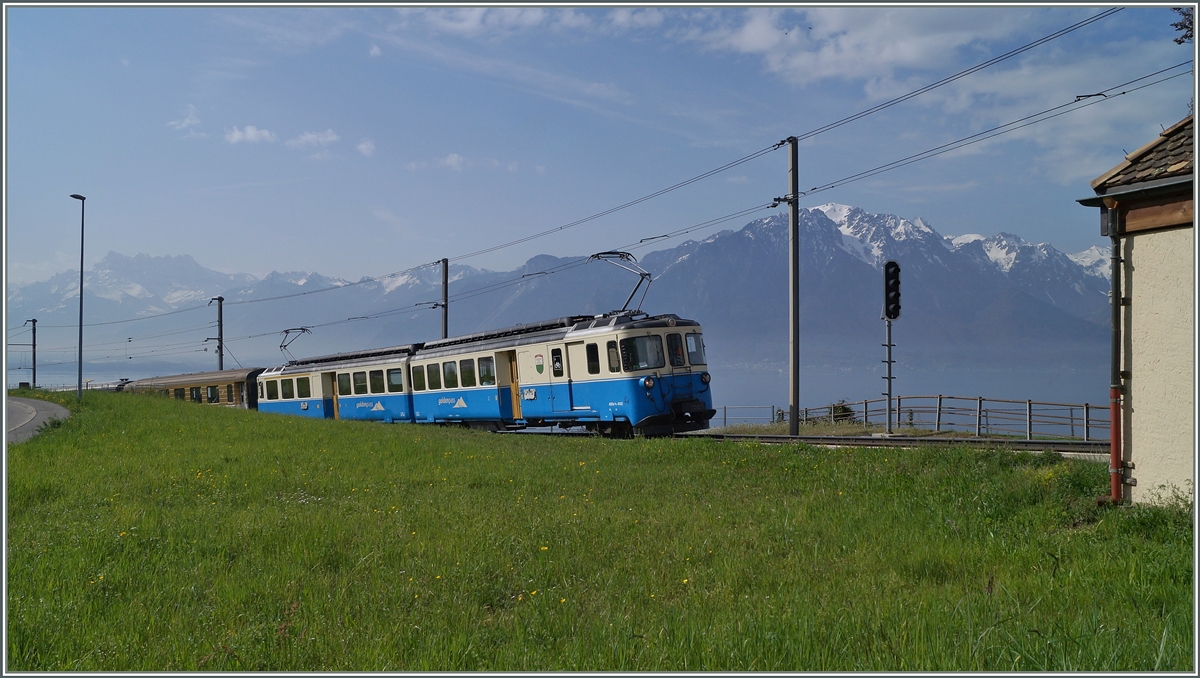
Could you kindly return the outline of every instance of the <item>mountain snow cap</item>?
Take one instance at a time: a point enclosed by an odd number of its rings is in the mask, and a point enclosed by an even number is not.
[[[1087,249],[1077,253],[1067,255],[1071,260],[1085,269],[1089,275],[1093,275],[1107,279],[1111,278],[1110,250],[1097,246],[1093,246]]]
[[[857,208],[836,203],[829,203],[812,208],[821,212],[832,221],[840,226],[846,223],[849,213]]]

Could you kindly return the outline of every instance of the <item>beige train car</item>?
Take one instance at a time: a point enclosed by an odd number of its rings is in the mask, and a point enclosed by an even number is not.
[[[257,377],[265,368],[250,368],[147,378],[128,382],[119,390],[126,392],[155,394],[198,403],[257,410]]]

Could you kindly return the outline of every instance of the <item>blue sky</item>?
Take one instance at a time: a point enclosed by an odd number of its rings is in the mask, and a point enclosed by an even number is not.
[[[78,266],[78,192],[87,196],[87,265],[113,250],[126,254],[193,255],[200,264],[226,272],[314,271],[356,280],[510,241],[606,210],[968,68],[1103,11],[1090,7],[743,8],[486,8],[16,7],[6,6],[5,192],[6,272],[9,286],[39,280]],[[1097,213],[1073,202],[1091,193],[1087,183],[1186,115],[1195,77],[1190,74],[976,145],[804,199],[805,208],[832,201],[923,220],[943,234],[1010,232],[1072,253],[1100,243]],[[817,186],[1193,59],[1193,45],[1175,45],[1170,8],[1133,7],[985,70],[801,144],[801,189]],[[459,263],[497,270],[513,269],[535,254],[585,255],[758,205],[787,192],[787,156],[780,150],[654,200],[569,230]]]

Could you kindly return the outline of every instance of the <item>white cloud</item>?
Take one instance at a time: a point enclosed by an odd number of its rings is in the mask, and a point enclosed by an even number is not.
[[[458,172],[475,169],[494,170],[501,170],[511,173],[519,172],[519,165],[518,161],[502,162],[495,158],[469,158],[456,153],[450,153],[445,156],[432,159],[428,161],[408,162],[407,167],[411,172],[431,168],[445,168]]]
[[[588,16],[573,9],[568,8],[557,11],[554,16],[556,27],[568,29],[577,29],[586,28],[591,25],[591,20]]]
[[[368,157],[372,156],[375,150],[375,145],[372,139],[363,139],[356,147],[361,154]]]
[[[641,9],[619,8],[612,11],[609,17],[609,22],[618,29],[642,29],[658,27],[663,23],[664,15],[659,9]]]
[[[466,161],[463,157],[455,153],[451,153],[443,158],[434,160],[437,165],[446,167],[461,172]]]
[[[376,45],[372,44],[368,54],[373,57],[377,57],[381,56],[381,52],[380,48]]]
[[[200,120],[198,119],[194,105],[188,103],[187,108],[187,113],[184,118],[174,121],[169,121],[167,125],[178,130],[188,130],[187,136],[205,136],[191,128],[200,124]]]
[[[915,11],[909,8],[874,8],[842,7],[834,8],[812,8],[801,11],[751,8],[730,21],[722,16],[706,27],[694,26],[677,34],[681,39],[698,41],[710,48],[763,56],[766,69],[800,85],[829,78],[890,79],[898,69],[941,69],[947,64],[959,63],[962,48],[984,46],[990,41],[1020,38],[1037,31],[1028,14],[1005,8],[953,8]]]
[[[235,126],[231,131],[227,131],[225,135],[225,139],[229,144],[246,143],[275,142],[277,139],[276,135],[269,131],[264,129],[259,129],[252,125],[247,125],[244,129],[240,130]]]
[[[412,21],[420,23],[436,32],[458,35],[464,37],[473,37],[485,34],[508,33],[513,31],[535,27],[543,24],[547,20],[548,14],[546,10],[539,8],[500,8],[469,7],[445,9],[401,9],[397,10],[405,22]]]
[[[287,146],[294,148],[301,148],[309,146],[318,146],[325,147],[341,139],[332,129],[328,129],[324,132],[317,133],[311,132],[306,132],[296,137],[285,142]]]

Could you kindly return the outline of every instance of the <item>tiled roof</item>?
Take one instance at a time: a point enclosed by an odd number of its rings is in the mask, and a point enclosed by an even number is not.
[[[1107,189],[1177,176],[1193,174],[1194,158],[1193,142],[1194,136],[1194,119],[1190,116],[1162,133],[1157,139],[1128,155],[1125,161],[1091,182],[1091,187],[1099,192],[1103,189]]]

